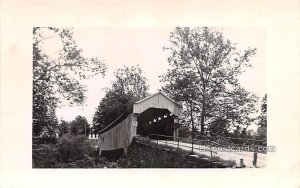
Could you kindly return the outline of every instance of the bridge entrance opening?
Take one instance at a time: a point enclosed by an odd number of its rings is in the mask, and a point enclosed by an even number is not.
[[[137,125],[138,123],[137,130],[137,134],[144,137],[148,136],[151,137],[155,137],[150,135],[150,134],[154,134],[172,136],[177,137],[178,135],[177,130],[179,126],[178,122],[177,117],[172,114],[168,109],[152,108],[150,108],[138,115],[137,120]]]

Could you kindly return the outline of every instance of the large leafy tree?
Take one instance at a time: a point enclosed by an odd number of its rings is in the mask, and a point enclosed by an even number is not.
[[[214,122],[222,120],[222,123],[228,122],[223,120],[231,120],[226,126],[235,126],[242,124],[248,126],[252,120],[249,115],[255,111],[255,103],[257,99],[254,95],[242,88],[238,81],[238,76],[249,67],[251,67],[250,60],[252,56],[256,54],[256,49],[251,48],[241,51],[236,48],[236,44],[225,38],[222,33],[216,29],[207,27],[199,28],[191,28],[187,27],[181,28],[177,27],[171,34],[169,40],[169,44],[163,48],[171,53],[168,59],[170,69],[160,78],[165,84],[162,89],[177,100],[183,102],[186,107],[191,122],[194,128],[195,121],[200,122],[200,129],[202,134],[205,134],[205,128]]]
[[[112,87],[113,90],[118,90],[123,93],[127,95],[131,95],[133,100],[138,100],[145,97],[147,94],[149,87],[146,83],[146,79],[143,75],[143,72],[141,68],[137,65],[138,66],[133,66],[129,67],[125,66],[116,70],[114,74],[115,74],[116,80],[113,82]]]
[[[82,116],[78,115],[80,116],[76,116],[74,120],[70,122],[70,133],[74,135],[88,135],[90,131],[90,126],[86,118]]]
[[[93,124],[94,132],[97,132],[105,127],[115,120],[119,116],[123,113],[132,108],[133,103],[147,96],[149,87],[146,83],[146,79],[143,75],[142,69],[138,66],[133,66],[129,67],[123,66],[125,67],[117,69],[114,73],[115,77],[115,81],[113,81],[111,88],[106,88],[106,93],[103,99],[101,100],[93,118]]]
[[[104,74],[106,71],[106,65],[97,58],[92,58],[90,59],[83,57],[81,49],[77,46],[76,42],[73,38],[73,34],[72,29],[66,29],[50,27],[35,27],[33,30],[33,135],[40,135],[46,127],[49,131],[53,126],[54,122],[52,117],[48,114],[55,114],[56,107],[59,106],[62,101],[67,101],[71,106],[76,104],[80,105],[84,103],[85,99],[84,94],[87,88],[79,80],[89,78],[97,74]],[[55,49],[55,53],[50,54],[52,52],[46,49],[53,48],[53,43],[48,43],[51,41],[56,41]]]

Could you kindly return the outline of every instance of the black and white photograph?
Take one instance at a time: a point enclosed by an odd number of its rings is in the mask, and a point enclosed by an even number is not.
[[[88,28],[80,27],[68,28],[46,27],[33,27],[33,71],[32,168],[264,168],[267,164],[267,152],[276,152],[276,147],[267,145],[267,111],[265,31],[260,28],[181,27],[167,28]]]
[[[241,1],[193,0],[160,1],[152,0],[1,0],[0,5],[0,188],[68,188],[101,187],[118,188],[122,187],[139,188],[184,188],[189,187],[212,188],[216,187],[229,188],[300,188],[300,120],[299,116],[300,92],[300,43],[299,0],[245,0]]]

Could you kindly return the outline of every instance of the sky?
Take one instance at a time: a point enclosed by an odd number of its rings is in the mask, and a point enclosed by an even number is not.
[[[159,75],[166,73],[168,66],[167,58],[169,54],[162,48],[167,45],[170,32],[175,28],[103,28],[83,27],[81,28],[74,28],[74,38],[80,48],[82,48],[84,56],[89,58],[96,57],[103,59],[108,66],[108,70],[104,78],[100,75],[84,81],[83,83],[87,85],[88,90],[86,94],[87,99],[86,104],[80,107],[73,107],[65,106],[57,109],[57,115],[59,119],[63,119],[69,121],[73,120],[78,115],[85,116],[90,123],[98,105],[101,100],[105,95],[104,88],[110,87],[113,80],[113,72],[118,68],[124,66],[139,65],[142,69],[150,87],[150,93],[154,93],[163,85],[159,81]],[[251,61],[253,67],[249,69],[240,76],[239,80],[243,87],[257,95],[260,102],[266,91],[266,45],[266,34],[264,30],[260,28],[250,28],[221,28],[224,34],[224,36],[237,44],[238,49],[245,49],[248,47],[253,47],[257,48],[257,52]]]

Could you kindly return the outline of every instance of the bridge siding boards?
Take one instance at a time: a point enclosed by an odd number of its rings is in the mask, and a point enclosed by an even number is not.
[[[99,146],[100,150],[114,150],[123,148],[126,149],[130,144],[133,138],[136,134],[137,118],[137,114],[140,114],[146,110],[150,108],[168,109],[171,113],[178,117],[182,115],[182,106],[166,96],[162,93],[158,93],[137,102],[133,106],[133,113],[129,114],[128,116],[115,126],[111,128],[104,132],[99,134]]]
[[[134,104],[133,113],[135,113],[139,114],[148,109],[149,108],[154,108],[167,109],[176,116],[181,116],[182,114],[182,108],[179,104],[165,96],[165,95],[161,93],[157,93],[157,94],[151,96],[143,100],[139,101]]]
[[[102,150],[114,150],[122,148],[127,148],[131,142],[132,139],[135,134],[133,124],[133,114],[131,113],[130,115],[116,126],[104,133],[99,136],[99,142],[101,151]]]

